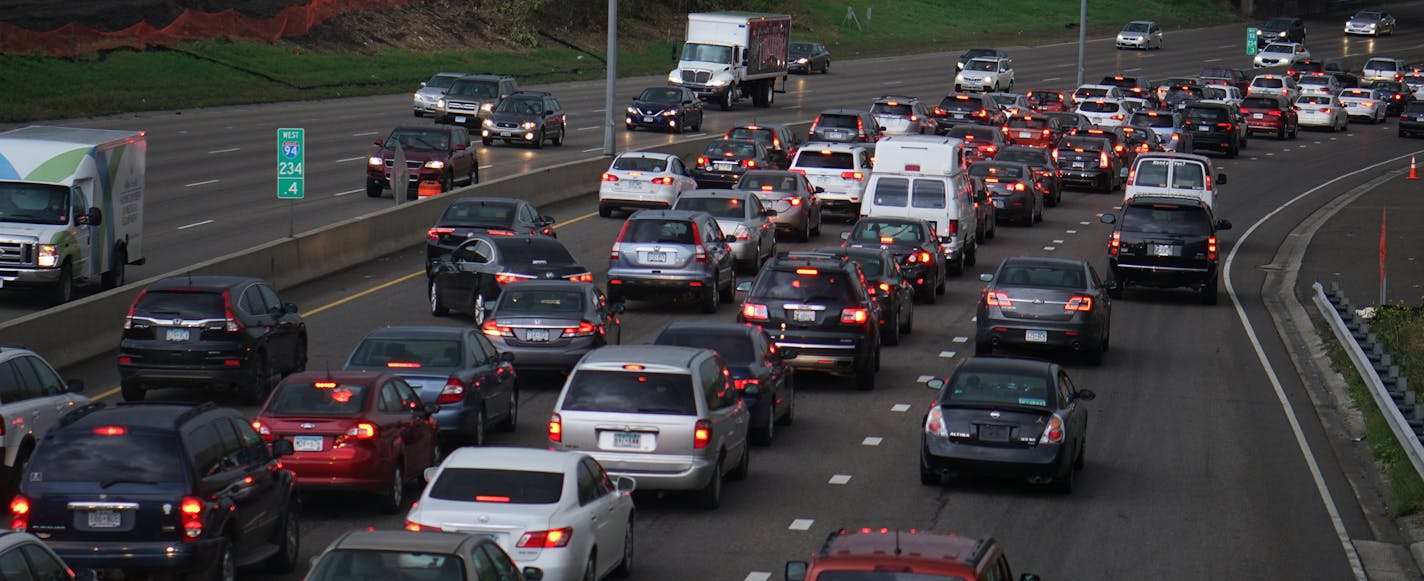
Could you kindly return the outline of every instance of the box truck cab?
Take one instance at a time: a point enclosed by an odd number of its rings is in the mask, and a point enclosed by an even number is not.
[[[1181,153],[1144,153],[1136,158],[1124,187],[1124,203],[1137,196],[1165,196],[1194,198],[1213,208],[1218,186],[1226,184],[1226,175],[1218,172],[1213,179],[1214,169],[1210,158],[1201,155]]]
[[[787,15],[729,11],[729,12],[689,13],[685,41],[677,68],[669,73],[667,80],[672,85],[692,89],[702,100],[720,104],[721,110],[729,110],[736,99],[751,98],[755,107],[766,108],[773,103],[776,80],[786,83],[791,17]]]
[[[142,234],[146,143],[145,132],[59,127],[31,126],[0,133],[0,287],[31,286],[48,287],[52,303],[59,304],[72,300],[75,285],[99,280],[106,289],[123,285],[127,264],[143,264]]]
[[[967,174],[967,152],[964,140],[943,136],[913,135],[885,137],[877,143],[874,169],[866,186],[860,213],[862,217],[871,216],[909,217],[927,220],[934,224],[939,237],[941,250],[951,273],[957,275],[976,262],[977,247],[975,236],[978,228],[973,185]]]

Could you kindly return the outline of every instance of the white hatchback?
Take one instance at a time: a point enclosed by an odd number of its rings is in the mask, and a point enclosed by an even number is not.
[[[1293,78],[1287,75],[1263,74],[1253,78],[1248,88],[1248,95],[1257,94],[1264,94],[1282,96],[1289,100],[1293,101],[1301,95],[1299,87]]]
[[[1382,123],[1386,120],[1388,101],[1379,91],[1374,89],[1355,88],[1343,90],[1338,96],[1340,101],[1343,105],[1349,118],[1362,118],[1374,123]]]
[[[407,515],[407,529],[415,531],[433,530],[490,536],[519,566],[540,568],[545,581],[595,580],[631,567],[633,555],[634,508],[631,494],[636,484],[631,477],[611,478],[595,459],[581,453],[524,448],[462,447],[451,453],[439,466],[426,469],[425,480],[430,483]]]
[[[1072,96],[1074,101],[1078,102],[1089,99],[1102,99],[1117,100],[1123,97],[1121,90],[1117,86],[1109,85],[1086,84],[1080,86],[1074,91]]]
[[[1253,67],[1258,68],[1287,65],[1303,61],[1310,60],[1311,56],[1310,52],[1301,43],[1271,43],[1259,52],[1253,60]]]
[[[1298,81],[1298,85],[1301,95],[1339,95],[1342,89],[1340,83],[1333,75],[1325,74],[1312,74],[1308,75],[1302,75]]]
[[[630,151],[618,155],[606,172],[602,174],[599,196],[599,216],[608,218],[614,210],[632,210],[648,208],[661,209],[671,208],[680,192],[697,189],[697,184],[690,171],[676,155],[656,152]]]
[[[1090,99],[1079,102],[1076,111],[1089,118],[1093,125],[1103,127],[1117,127],[1125,124],[1125,120],[1130,111],[1120,100],[1098,99]]]
[[[1345,107],[1338,97],[1330,95],[1303,96],[1296,100],[1294,106],[1298,112],[1298,124],[1302,127],[1311,127],[1324,128],[1330,131],[1337,131],[1345,129],[1348,124],[1348,118]]]

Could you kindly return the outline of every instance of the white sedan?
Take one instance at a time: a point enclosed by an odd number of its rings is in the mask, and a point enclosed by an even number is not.
[[[1348,124],[1348,116],[1344,105],[1336,95],[1311,95],[1301,97],[1296,100],[1294,106],[1298,112],[1298,126],[1303,127],[1311,127],[1324,128],[1330,131],[1337,131],[1345,129]]]
[[[1257,68],[1294,64],[1301,61],[1310,60],[1311,56],[1309,51],[1300,43],[1271,43],[1257,54],[1252,65]]]
[[[614,159],[610,167],[602,176],[599,191],[599,216],[608,218],[614,210],[632,210],[646,208],[663,209],[670,208],[681,192],[696,189],[697,184],[690,171],[676,155],[665,153],[633,151],[620,154]]]
[[[1345,109],[1349,118],[1361,118],[1373,123],[1383,123],[1387,117],[1388,100],[1376,89],[1344,89],[1338,96]]]
[[[519,566],[541,569],[544,581],[572,581],[601,578],[632,567],[634,539],[633,479],[627,476],[612,479],[594,459],[582,453],[523,448],[461,447],[449,455],[439,466],[426,469],[426,481],[430,483],[407,515],[406,529],[416,531],[434,530],[486,535],[494,539]]]

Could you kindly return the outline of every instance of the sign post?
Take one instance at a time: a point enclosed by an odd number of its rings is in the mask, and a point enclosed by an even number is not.
[[[285,199],[289,201],[289,237],[294,237],[294,210],[295,200],[304,199],[304,159],[305,153],[303,128],[278,128],[278,199]]]
[[[403,147],[397,142],[393,158],[391,176],[391,187],[395,205],[401,205],[405,200],[409,191],[409,169],[407,165],[407,158]]]
[[[1254,27],[1249,27],[1246,29],[1247,35],[1247,39],[1246,52],[1248,56],[1257,54],[1258,48],[1258,29]]]

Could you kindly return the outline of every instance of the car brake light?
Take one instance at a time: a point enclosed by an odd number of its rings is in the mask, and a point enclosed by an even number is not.
[[[792,197],[790,198],[784,198],[791,206],[799,206],[803,203],[800,197]]]
[[[879,283],[878,287],[880,291],[888,293],[890,291],[890,287],[888,283]]]
[[[1368,107],[1370,108],[1374,107],[1374,103],[1369,101],[1366,101],[1361,103],[1364,107]]]
[[[16,531],[23,532],[27,529],[29,516],[31,507],[29,499],[24,494],[16,494],[10,502],[11,518],[10,528]]]
[[[92,433],[101,436],[121,436],[126,434],[127,430],[122,426],[101,426],[93,428]]]
[[[573,532],[571,526],[558,529],[526,532],[519,540],[516,545],[517,548],[533,548],[537,549],[558,548],[566,547],[569,543]]]
[[[582,274],[572,275],[565,277],[568,280],[575,282],[582,282],[593,283],[593,275],[590,273],[584,273]]]
[[[509,284],[530,278],[525,276],[507,273],[500,273],[496,275],[496,282],[500,285],[504,285]]]
[[[694,432],[694,449],[701,449],[706,448],[710,442],[712,431],[712,426],[709,420],[698,420],[695,425]]]
[[[436,404],[452,404],[461,402],[464,399],[466,391],[466,384],[461,380],[454,377],[450,377],[437,397]]]
[[[841,175],[842,179],[848,179],[861,180],[864,178],[864,174],[859,171],[843,171]]]
[[[960,224],[958,219],[952,219],[948,221],[948,234],[955,235],[959,233],[959,228]],[[928,263],[930,258],[929,253],[925,252],[923,255],[923,261]]]
[[[1111,255],[1116,255],[1119,253],[1120,241],[1120,232],[1114,231],[1110,239],[1109,251]]]
[[[752,378],[750,379],[737,379],[733,380],[734,387],[739,391],[745,391],[747,386],[755,386],[759,385],[759,380]]]
[[[386,366],[389,368],[412,369],[417,369],[423,365],[418,362],[396,361],[386,362]]]
[[[1122,120],[1126,117],[1122,114],[1120,113],[1118,114],[1114,114],[1110,116],[1111,119],[1116,120]]]
[[[271,442],[273,441],[274,437],[270,427],[259,420],[254,420],[251,424],[254,431],[256,431],[264,441]]]
[[[742,161],[742,166],[750,168],[757,168],[756,160],[747,159]]]
[[[943,418],[942,408],[935,404],[927,415],[926,422],[924,428],[925,432],[931,434],[946,438],[949,437],[946,425]]]
[[[430,243],[438,243],[443,235],[453,234],[454,228],[434,227],[428,230],[427,234],[427,238]]]
[[[1059,150],[1055,149],[1051,151],[1051,154],[1052,158],[1055,163],[1057,163],[1059,158]]]
[[[1065,433],[1064,424],[1061,418],[1056,415],[1050,417],[1039,441],[1040,444],[1059,444],[1063,443]]]
[[[1099,152],[1100,154],[1099,167],[1104,169],[1109,167],[1109,161],[1106,152]]]
[[[1208,256],[1209,260],[1217,260],[1217,240],[1215,236],[1213,236],[1208,238]]]
[[[998,291],[990,291],[985,294],[986,305],[1003,308],[1012,308],[1013,306],[1012,302],[1005,292]]]
[[[367,440],[375,438],[376,432],[376,426],[368,422],[360,422],[347,430],[344,435],[345,437],[358,440]]]
[[[1024,191],[1025,187],[1023,183],[1021,182],[1017,182],[1013,185],[1013,189],[1016,191]]]
[[[628,228],[629,222],[625,221],[614,243],[611,248],[609,257],[610,261],[619,259],[621,242]]]
[[[1331,108],[1329,107],[1325,107],[1321,108],[1321,113],[1329,113],[1331,112]]]
[[[201,536],[204,528],[203,518],[205,506],[201,499],[193,496],[185,496],[180,500],[179,512],[184,532],[184,540],[194,540]]]
[[[549,440],[556,443],[562,442],[562,423],[561,416],[556,413],[551,415],[547,425],[547,432]]]
[[[704,156],[700,156],[696,158],[696,165],[700,167],[706,166],[709,160]]]
[[[225,290],[222,294],[224,305],[224,330],[232,333],[243,332],[244,326],[236,317],[232,309],[232,304],[230,292]]]
[[[405,530],[413,532],[432,531],[432,532],[439,531],[443,531],[440,528],[408,521],[405,526]]]
[[[750,303],[743,304],[742,314],[744,319],[751,321],[763,321],[769,318],[768,309],[766,305]]]
[[[1134,185],[1136,172],[1135,168],[1130,170],[1126,184],[1128,186]]]
[[[577,327],[564,328],[562,333],[564,337],[582,337],[594,335],[595,327],[590,321],[581,321]]]
[[[1067,311],[1075,311],[1088,312],[1092,310],[1092,298],[1087,296],[1074,296],[1069,299],[1064,308]]]
[[[652,178],[651,183],[655,185],[669,185],[673,183],[673,178],[669,176],[664,176],[660,177]]]
[[[486,321],[481,328],[483,333],[489,336],[500,336],[509,337],[513,336],[511,327],[499,326],[496,321]]]
[[[789,171],[803,175],[807,175],[805,170],[803,169],[793,168],[789,170]]]
[[[863,324],[869,319],[867,310],[863,308],[847,308],[842,310],[840,320],[841,324]]]
[[[124,330],[132,329],[133,325],[133,319],[135,311],[135,308],[139,301],[143,298],[147,291],[143,290],[136,297],[126,315],[124,323]]]
[[[795,270],[796,274],[800,275],[811,276],[815,276],[819,274],[819,272],[817,269],[807,268],[799,268]]]
[[[605,182],[618,182],[619,178],[615,175],[605,172],[602,176],[601,180]]]

